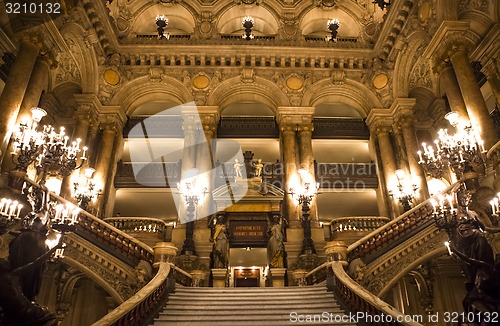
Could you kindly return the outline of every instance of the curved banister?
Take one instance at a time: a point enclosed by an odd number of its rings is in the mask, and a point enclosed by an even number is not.
[[[133,325],[138,326],[142,325],[155,315],[163,305],[167,299],[169,290],[168,283],[168,278],[173,266],[169,263],[160,263],[158,271],[154,278],[134,295],[108,314],[93,324],[91,326],[118,326]]]
[[[411,230],[422,226],[429,221],[428,217],[429,213],[434,211],[431,200],[439,195],[438,193],[395,219],[389,222],[380,228],[368,234],[352,244],[347,249],[349,262],[356,258],[362,258],[374,252],[383,246],[393,242],[405,235]],[[463,181],[472,177],[467,177],[451,185],[441,192],[441,194],[456,191]],[[419,210],[423,213],[418,214]]]
[[[78,225],[75,233],[81,236],[84,234],[88,236],[94,237],[109,245],[123,254],[136,265],[142,260],[144,260],[152,264],[153,262],[153,249],[149,246],[98,218],[83,210],[80,210],[78,216]],[[68,204],[66,203],[74,204],[54,193],[49,191],[45,186],[41,186],[25,176],[24,181],[34,187],[41,188],[48,193],[51,198],[56,200],[61,203]]]
[[[343,263],[339,261],[330,262],[334,276],[334,291],[341,302],[348,310],[355,314],[359,312],[363,313],[359,321],[362,322],[367,322],[367,315],[376,316],[385,316],[384,322],[376,323],[370,323],[380,325],[423,326],[420,323],[412,321],[405,321],[403,314],[375,295],[369,292],[348,276],[344,269]],[[390,315],[390,319],[386,317]]]

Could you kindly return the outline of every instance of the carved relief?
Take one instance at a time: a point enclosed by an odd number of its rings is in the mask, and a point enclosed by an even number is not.
[[[458,11],[461,12],[473,10],[475,10],[487,13],[489,12],[489,0],[461,0],[459,3],[458,7]]]
[[[217,33],[215,22],[212,12],[208,11],[204,11],[200,13],[201,14],[197,17],[197,21],[196,32],[197,30],[199,36],[207,39],[212,37],[216,35]]]
[[[294,14],[295,13],[285,13],[282,17],[281,21],[281,25],[279,29],[278,30],[278,34],[280,38],[286,40],[296,39],[301,36],[300,35],[299,31],[298,22]]]
[[[428,63],[420,63],[414,67],[410,74],[409,81],[409,88],[410,90],[416,87],[422,87],[427,88],[432,90],[433,84],[431,77],[432,76],[430,67]]]
[[[56,74],[55,73],[56,84],[69,81],[75,82],[79,84],[81,81],[81,75],[78,67],[72,56],[68,53],[62,53],[58,59],[59,63]]]

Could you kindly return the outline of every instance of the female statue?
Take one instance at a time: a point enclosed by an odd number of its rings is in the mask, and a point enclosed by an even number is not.
[[[283,220],[280,216],[276,215],[273,218],[273,224],[270,228],[268,233],[270,237],[268,241],[268,261],[270,268],[284,268],[284,263],[285,251],[283,242],[284,240],[283,224]]]
[[[213,267],[223,269],[228,267],[229,263],[228,255],[229,251],[229,240],[226,223],[224,221],[224,216],[218,216],[213,236],[213,249],[212,253],[213,257]]]

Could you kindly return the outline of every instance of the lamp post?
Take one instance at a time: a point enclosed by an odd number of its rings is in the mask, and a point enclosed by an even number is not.
[[[186,201],[187,209],[186,236],[181,250],[181,254],[191,255],[195,255],[195,246],[193,238],[194,228],[194,216],[196,205],[198,204],[201,197],[206,194],[207,188],[205,187],[199,189],[195,187],[194,182],[188,181],[182,184],[178,184],[177,187],[180,195],[183,196],[185,203]]]
[[[405,172],[401,169],[396,170],[397,184],[394,190],[390,190],[389,194],[401,203],[405,213],[411,209],[411,204],[416,195],[417,191],[420,188],[415,184],[409,185],[405,180]]]
[[[85,174],[83,179],[79,182],[74,182],[74,191],[73,196],[77,201],[79,203],[79,207],[84,210],[87,210],[89,204],[92,200],[98,196],[100,191],[95,188],[95,183],[92,177],[95,169],[89,167],[85,169]]]
[[[330,41],[334,43],[336,43],[337,39],[338,30],[340,26],[340,23],[338,19],[332,19],[327,21],[327,29],[330,31],[331,35],[330,37],[326,37],[326,41]]]
[[[300,206],[301,204],[302,218],[302,224],[304,236],[302,254],[307,253],[311,253],[315,254],[316,252],[312,238],[311,231],[310,219],[309,218],[310,214],[309,210],[310,208],[310,204],[316,194],[317,187],[311,187],[311,183],[309,180],[310,176],[308,172],[304,169],[300,169],[298,172],[301,177],[301,188],[297,198]],[[289,192],[292,197],[295,195],[295,189],[291,188],[290,187]]]
[[[158,39],[160,39],[164,38],[169,39],[169,35],[167,32],[166,36],[164,32],[165,29],[168,25],[168,18],[167,18],[163,15],[157,15],[155,19],[155,20],[157,27],[158,35]]]
[[[245,16],[242,20],[242,25],[245,30],[245,34],[241,37],[246,40],[250,40],[254,38],[254,36],[252,33],[252,29],[254,26],[255,22],[253,17],[249,16]]]

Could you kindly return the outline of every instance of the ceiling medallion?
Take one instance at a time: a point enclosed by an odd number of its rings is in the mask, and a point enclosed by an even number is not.
[[[292,75],[286,79],[286,86],[291,90],[299,90],[303,87],[304,83],[302,79],[295,75]]]
[[[372,82],[374,87],[377,89],[381,89],[385,87],[388,83],[388,76],[384,73],[380,73],[376,75],[375,75]]]
[[[108,68],[104,71],[103,76],[104,80],[110,85],[114,86],[118,84],[120,81],[120,76],[118,72],[116,70]]]

